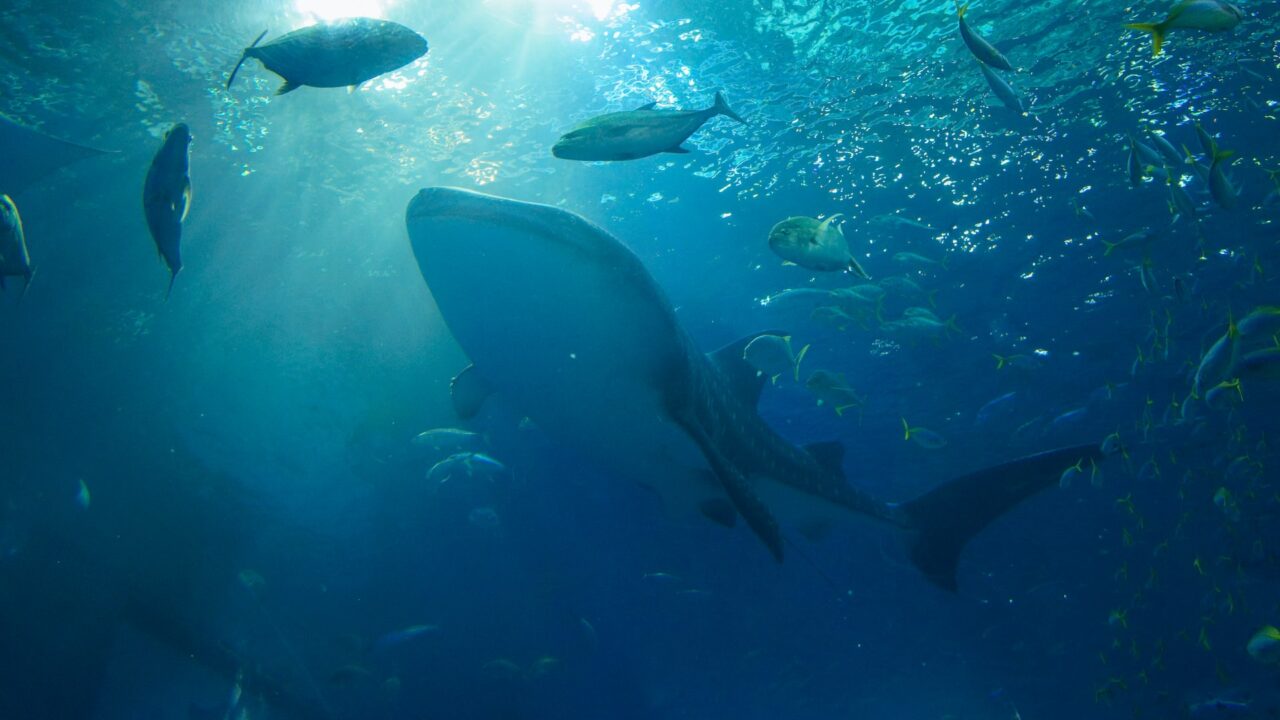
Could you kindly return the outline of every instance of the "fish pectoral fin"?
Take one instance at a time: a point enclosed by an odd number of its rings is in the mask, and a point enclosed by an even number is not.
[[[674,154],[688,154],[692,151],[682,146],[678,145],[664,151],[664,152]]]
[[[755,492],[747,478],[733,465],[729,462],[701,429],[694,424],[677,418],[677,422],[701,450],[713,473],[725,491],[733,507],[745,520],[754,533],[761,539],[778,562],[783,561],[783,543],[780,527],[775,517]]]
[[[461,419],[466,420],[473,418],[478,414],[484,402],[493,392],[489,383],[478,373],[474,365],[470,365],[452,379],[450,384],[451,398],[456,412]]]
[[[275,95],[283,95],[298,89],[301,85],[286,79],[286,80],[277,91]]]
[[[177,204],[180,207],[175,207],[175,214],[180,215],[179,220],[179,224],[186,221],[191,205],[192,193],[192,189],[189,177],[184,179],[183,189]]]

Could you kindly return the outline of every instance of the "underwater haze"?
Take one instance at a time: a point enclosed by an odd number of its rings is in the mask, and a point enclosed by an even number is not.
[[[0,720],[54,719],[885,719],[1272,718],[1280,716],[1280,4],[1277,0],[1109,2],[710,0],[4,0],[0,16],[0,340]]]

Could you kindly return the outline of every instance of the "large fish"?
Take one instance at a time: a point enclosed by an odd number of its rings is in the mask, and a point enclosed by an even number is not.
[[[266,30],[245,50],[229,77],[227,84],[228,90],[243,62],[249,58],[257,58],[269,70],[281,76],[285,81],[276,94],[284,94],[303,86],[324,88],[355,87],[366,81],[404,66],[416,60],[428,51],[428,43],[422,36],[407,27],[391,21],[358,17],[314,25],[291,32],[264,45],[258,44],[265,35]]]
[[[635,110],[605,114],[588,119],[564,134],[551,149],[556,158],[584,161],[620,161],[637,159],[661,153],[689,153],[682,144],[708,120],[719,115],[724,115],[740,123],[746,122],[729,107],[722,94],[717,92],[712,106],[701,110],[688,111],[656,108],[656,103],[649,103]]]
[[[1153,55],[1160,55],[1167,32],[1174,29],[1191,29],[1212,32],[1224,32],[1235,28],[1244,18],[1243,12],[1235,5],[1219,0],[1181,0],[1170,11],[1164,20],[1156,23],[1126,23],[1125,28],[1147,32],[1152,35],[1153,47]]]
[[[727,526],[741,516],[780,561],[784,551],[783,527],[809,532],[853,516],[870,517],[909,532],[912,562],[940,587],[955,588],[957,559],[965,542],[1006,510],[1058,480],[1061,472],[1083,458],[1100,457],[1094,445],[1054,451],[965,476],[903,504],[880,501],[846,483],[841,470],[843,450],[837,442],[798,447],[779,436],[758,416],[755,406],[764,380],[743,357],[748,337],[708,356],[701,353],[677,320],[673,307],[637,257],[606,231],[565,210],[448,188],[422,190],[407,208],[407,229],[420,269],[451,332],[473,363],[463,375],[477,375],[540,427],[617,474],[656,489],[671,512],[697,514]]]
[[[21,217],[15,204],[8,195],[0,194],[0,290],[5,290],[5,277],[24,277],[23,295],[24,295],[34,273],[26,244]]]
[[[963,41],[974,56],[983,64],[1003,70],[1011,72],[1015,69],[1005,56],[979,33],[971,28],[965,19],[965,15],[969,7],[968,3],[962,6],[957,3],[957,16],[959,31]]]
[[[0,114],[0,164],[0,193],[17,194],[33,183],[61,167],[89,157],[104,154],[104,151],[58,139],[26,127]]]
[[[191,199],[191,185],[189,175],[189,151],[191,136],[188,126],[179,122],[166,133],[162,146],[153,159],[144,184],[143,206],[147,224],[158,251],[171,273],[171,278],[166,295],[167,299],[182,265],[180,247],[183,222],[189,212]]]

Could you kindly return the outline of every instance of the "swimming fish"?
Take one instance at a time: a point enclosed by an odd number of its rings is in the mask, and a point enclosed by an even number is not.
[[[837,415],[842,416],[845,410],[864,404],[864,398],[860,397],[848,384],[843,373],[835,373],[825,370],[815,370],[808,378],[805,383],[805,387],[816,397],[819,405],[827,404],[834,409]]]
[[[1149,136],[1154,146],[1163,157],[1167,166],[1176,167],[1183,161],[1183,157],[1174,146],[1169,141],[1164,134],[1156,133],[1152,132]]]
[[[977,412],[975,416],[975,422],[980,425],[986,424],[998,417],[1012,412],[1017,395],[1016,390],[1001,395],[985,403]]]
[[[960,34],[965,44],[974,56],[983,64],[1003,70],[1012,72],[1014,68],[1004,55],[978,33],[970,28],[964,17],[970,4],[960,6],[957,1],[957,17]]]
[[[1236,327],[1241,337],[1268,336],[1280,332],[1280,307],[1274,306],[1258,306],[1238,322]]]
[[[429,448],[435,452],[450,455],[467,451],[475,451],[484,445],[484,437],[480,434],[457,428],[435,428],[418,434],[412,439],[412,443],[417,446]]]
[[[937,260],[914,252],[898,252],[893,257],[894,261],[905,265],[924,266],[946,266],[945,256],[942,260]]]
[[[321,23],[293,31],[264,45],[258,44],[266,34],[266,30],[245,50],[229,76],[226,87],[230,88],[239,69],[248,58],[257,58],[269,70],[282,77],[285,81],[276,94],[281,95],[305,86],[321,88],[356,87],[364,82],[412,63],[428,51],[428,42],[416,32],[398,23],[379,19],[356,17]]]
[[[22,277],[24,281],[21,297],[26,291],[34,274],[34,269],[31,264],[22,222],[17,206],[8,195],[0,194],[0,290],[5,290],[5,277]]]
[[[88,487],[83,478],[78,478],[78,490],[76,496],[76,502],[78,506],[85,510],[89,509],[91,502],[91,495]]]
[[[946,439],[938,433],[927,428],[921,427],[911,427],[905,418],[901,419],[904,430],[904,440],[915,442],[917,445],[926,449],[940,449],[948,444]]]
[[[552,155],[562,159],[584,161],[619,161],[632,160],[662,153],[689,153],[681,144],[709,120],[719,115],[724,115],[740,123],[746,123],[727,103],[721,93],[717,91],[713,104],[706,109],[689,111],[656,108],[656,103],[649,103],[631,111],[609,113],[587,119],[562,135],[552,148]]]
[[[1128,235],[1118,241],[1113,243],[1106,240],[1102,240],[1105,248],[1104,257],[1109,256],[1118,250],[1141,250],[1145,253],[1152,243],[1162,235],[1152,228],[1145,228]]]
[[[759,300],[761,306],[768,306],[790,304],[800,301],[810,302],[819,304],[829,301],[832,297],[832,291],[814,288],[789,288]]]
[[[770,231],[768,242],[773,252],[786,261],[805,268],[818,271],[848,271],[864,279],[869,277],[851,253],[841,227],[833,222],[842,215],[837,213],[821,221],[810,217],[798,216],[788,218],[776,224]]]
[[[1025,108],[1021,99],[1011,85],[997,75],[984,62],[979,62],[979,67],[991,90],[1008,109],[1020,114],[1025,113]]]
[[[910,560],[932,582],[945,589],[956,589],[956,566],[966,541],[1000,516],[1054,482],[1061,468],[1081,457],[1097,456],[1096,444],[1046,452],[968,474],[902,504],[879,501],[844,479],[839,443],[796,446],[772,430],[755,410],[764,380],[742,359],[747,337],[707,356],[699,351],[664,292],[632,250],[599,227],[562,208],[517,201],[454,188],[433,187],[420,191],[406,209],[407,231],[419,269],[451,334],[479,371],[517,412],[532,417],[549,436],[572,446],[612,474],[654,489],[670,513],[692,512],[723,525],[742,519],[777,561],[784,560],[784,529],[859,517],[876,519],[908,531]]]
[[[1226,174],[1225,161],[1234,155],[1234,151],[1215,149],[1209,171],[1209,185],[1212,197],[1223,208],[1227,210],[1233,209],[1239,200],[1239,192]]]
[[[1216,140],[1204,127],[1201,123],[1197,121],[1193,125],[1198,141],[1205,156],[1211,158],[1217,153],[1218,147]]]
[[[1244,17],[1242,11],[1234,5],[1218,0],[1181,0],[1170,11],[1165,19],[1157,23],[1135,23],[1125,24],[1127,28],[1151,33],[1153,42],[1153,56],[1160,54],[1167,33],[1174,29],[1191,29],[1212,32],[1228,31],[1236,27]]]
[[[1273,626],[1267,625],[1257,630],[1247,643],[1246,650],[1251,657],[1260,662],[1271,665],[1280,664],[1280,630]]]
[[[438,632],[440,629],[438,625],[421,624],[410,626],[384,634],[375,641],[371,651],[375,652],[382,651],[420,637]]]
[[[1137,148],[1137,141],[1129,134],[1129,152],[1127,158],[1127,173],[1131,187],[1139,187],[1142,183],[1145,177],[1144,166],[1139,156],[1139,152]]]
[[[790,336],[767,334],[760,334],[744,347],[744,359],[761,374],[770,377],[772,383],[776,383],[779,377],[785,373],[790,373],[796,382],[799,382],[799,366],[811,346],[805,344],[797,354],[792,349]]]
[[[506,466],[499,461],[485,454],[474,452],[458,452],[436,463],[428,470],[427,477],[428,482],[437,486],[450,481],[457,477],[488,479],[506,472]]]
[[[1239,331],[1233,320],[1229,320],[1227,329],[1204,354],[1194,376],[1192,393],[1194,397],[1204,397],[1210,389],[1225,381],[1237,361],[1239,354]]]
[[[191,184],[189,174],[189,148],[192,140],[188,125],[179,122],[165,134],[161,148],[154,157],[145,180],[143,199],[143,207],[148,226],[159,253],[171,272],[171,278],[166,294],[167,300],[182,266],[180,247],[183,222],[189,212],[191,200]]]

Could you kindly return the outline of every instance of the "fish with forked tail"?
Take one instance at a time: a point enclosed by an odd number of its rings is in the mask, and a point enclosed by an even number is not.
[[[181,243],[182,225],[190,209],[191,185],[189,174],[189,149],[192,137],[186,123],[178,123],[166,133],[161,147],[151,163],[144,186],[143,206],[147,224],[158,251],[172,274],[165,296],[167,300],[182,266],[180,247]]]
[[[723,115],[741,123],[746,123],[728,104],[721,93],[717,91],[713,105],[701,110],[656,109],[656,103],[649,103],[634,110],[604,114],[584,121],[561,136],[552,149],[552,154],[557,158],[582,161],[619,161],[639,159],[661,153],[689,153],[681,144],[713,117]]]
[[[230,88],[240,68],[248,58],[257,58],[269,70],[282,77],[285,81],[276,94],[281,95],[305,86],[321,88],[356,87],[364,82],[412,63],[428,51],[428,43],[421,35],[398,23],[378,19],[357,17],[317,24],[288,33],[264,45],[259,45],[266,30],[245,50],[229,76],[226,87]]]
[[[1064,466],[1101,457],[1096,443],[1044,453],[963,476],[905,503],[884,502],[849,484],[843,476],[843,449],[837,442],[798,447],[775,433],[755,409],[765,380],[743,356],[751,336],[708,355],[698,352],[667,298],[635,254],[607,232],[579,216],[559,208],[499,198],[465,190],[438,187],[422,190],[407,207],[407,231],[421,272],[451,333],[473,363],[468,372],[483,374],[490,388],[553,437],[575,446],[604,467],[656,490],[672,513],[685,512],[730,527],[741,517],[780,562],[784,551],[784,528],[815,528],[862,516],[908,531],[911,561],[936,585],[955,590],[958,558],[966,541],[1023,500],[1056,482]],[[519,304],[523,313],[504,311]]]

